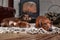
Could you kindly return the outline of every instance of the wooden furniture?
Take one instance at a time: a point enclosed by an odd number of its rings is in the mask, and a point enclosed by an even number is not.
[[[10,7],[4,7],[0,6],[0,22],[5,18],[14,17],[15,9]]]

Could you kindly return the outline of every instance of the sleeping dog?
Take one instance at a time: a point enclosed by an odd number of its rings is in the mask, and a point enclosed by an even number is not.
[[[30,27],[29,23],[24,21],[22,21],[18,18],[7,18],[3,19],[3,21],[1,22],[1,26],[4,27],[19,27],[23,28]]]
[[[36,22],[36,26],[35,27],[39,29],[40,33],[47,33],[48,34],[53,33],[57,33],[60,29],[54,26],[53,25],[51,21],[47,18],[44,16],[39,16],[38,18],[37,16]]]
[[[52,26],[51,21],[47,18],[44,16],[39,16],[36,20],[36,28],[42,28],[46,30],[47,31],[52,31],[52,27],[51,29]]]

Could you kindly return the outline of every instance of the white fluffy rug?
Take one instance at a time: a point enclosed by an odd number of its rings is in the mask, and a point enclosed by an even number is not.
[[[38,28],[40,29],[35,28],[35,24],[29,24],[32,26],[29,28],[25,28],[13,27],[0,27],[0,33],[25,33],[36,34],[36,33],[45,34],[58,33],[60,33],[60,28],[52,26],[53,31],[49,32],[43,29],[44,28]]]

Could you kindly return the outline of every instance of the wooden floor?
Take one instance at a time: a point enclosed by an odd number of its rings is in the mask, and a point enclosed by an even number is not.
[[[0,34],[0,40],[60,40],[60,34],[48,34],[50,35],[46,34],[33,34],[35,35],[29,34],[22,33],[16,34],[11,33],[8,33],[4,34]]]

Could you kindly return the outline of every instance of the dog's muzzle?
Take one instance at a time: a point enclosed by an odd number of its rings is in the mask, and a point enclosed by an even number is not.
[[[54,29],[50,28],[49,29],[48,31],[52,31]]]
[[[53,31],[56,27],[52,25],[49,29],[48,31]]]
[[[48,31],[50,31],[50,33],[53,29],[51,26]]]

